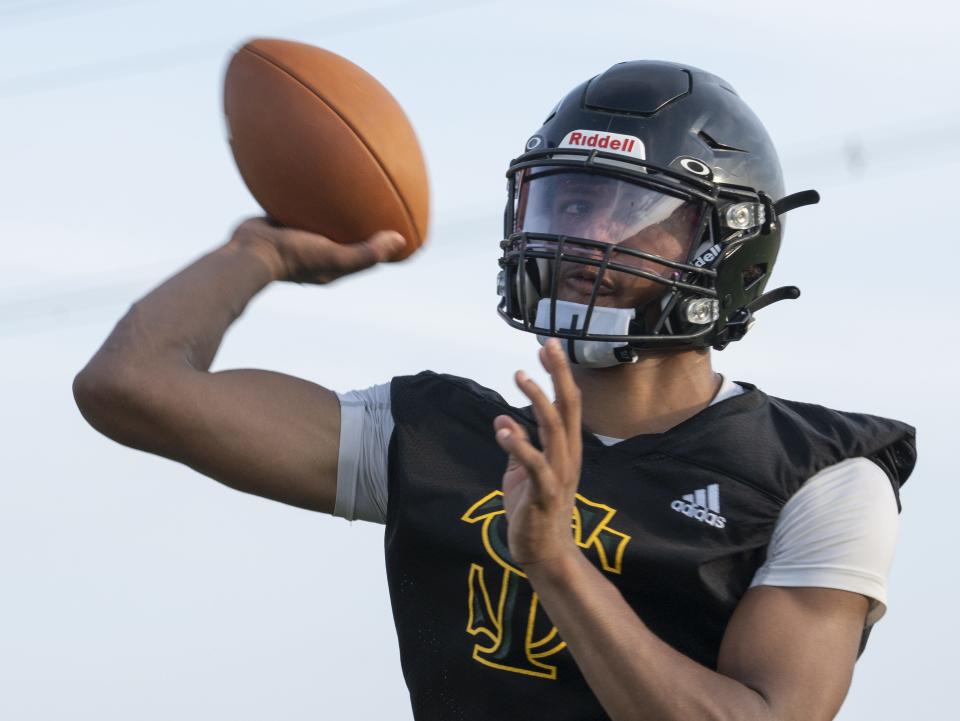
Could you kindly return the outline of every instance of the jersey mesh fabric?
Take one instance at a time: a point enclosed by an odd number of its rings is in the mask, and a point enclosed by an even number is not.
[[[838,589],[862,594],[871,601],[865,625],[870,626],[886,614],[886,590],[899,524],[898,506],[887,476],[879,466],[864,458],[854,458],[829,467],[812,476],[787,502],[778,518],[768,550],[767,559],[754,576],[750,586],[820,587]],[[334,515],[349,520],[364,520],[382,524],[386,520],[388,447],[394,424],[390,403],[390,382],[337,395],[341,404],[341,428],[336,501]],[[710,406],[741,394],[744,388],[725,378]],[[624,440],[595,434],[605,446]]]

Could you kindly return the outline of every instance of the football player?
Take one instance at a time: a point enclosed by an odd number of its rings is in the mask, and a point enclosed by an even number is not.
[[[232,487],[312,510],[385,524],[388,578],[403,667],[416,719],[740,719],[827,721],[839,710],[871,628],[885,612],[886,586],[897,530],[900,489],[915,461],[913,428],[899,422],[779,399],[713,372],[710,352],[745,336],[758,310],[799,293],[794,287],[767,290],[788,210],[817,201],[813,191],[785,196],[777,155],[762,125],[728,83],[699,69],[668,63],[640,61],[618,64],[569,92],[509,166],[498,313],[512,326],[539,337],[541,361],[553,380],[555,401],[522,371],[515,379],[531,405],[511,408],[497,393],[462,378],[427,372],[341,395],[297,378],[260,370],[208,371],[223,335],[252,297],[274,280],[322,283],[396,257],[403,240],[388,230],[352,247],[255,219],[241,225],[229,241],[137,301],[73,384],[77,403],[93,427],[122,443],[180,461]]]

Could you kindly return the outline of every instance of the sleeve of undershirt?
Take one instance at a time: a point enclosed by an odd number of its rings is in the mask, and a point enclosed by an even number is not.
[[[829,467],[811,477],[785,504],[775,526],[765,563],[757,570],[751,585],[834,588],[863,594],[871,601],[865,625],[870,626],[880,619],[886,611],[886,589],[899,527],[897,504],[889,478],[879,466],[865,458],[853,458]]]
[[[390,382],[361,390],[337,393],[341,409],[341,422],[338,458],[336,499],[333,515],[350,520],[363,520],[385,524],[387,501],[387,469],[389,444],[394,425],[391,408]]]

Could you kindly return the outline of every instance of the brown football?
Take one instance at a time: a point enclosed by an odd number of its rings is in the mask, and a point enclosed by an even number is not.
[[[427,234],[429,193],[425,162],[411,124],[397,101],[374,77],[341,56],[307,44],[277,39],[255,39],[242,46],[231,59],[224,80],[224,106],[231,146],[238,169],[249,190],[269,216],[285,226],[312,231],[342,243],[358,242],[383,229],[398,230],[408,242],[403,258],[421,246]]]

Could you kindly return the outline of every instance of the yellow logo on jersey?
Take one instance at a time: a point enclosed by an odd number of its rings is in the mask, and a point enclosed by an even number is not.
[[[480,639],[474,645],[472,656],[475,660],[488,666],[506,671],[556,680],[557,667],[544,660],[562,650],[566,645],[559,637],[556,629],[539,610],[538,596],[510,556],[506,540],[506,521],[502,491],[496,489],[475,503],[460,519],[471,524],[481,523],[482,540],[487,553],[499,568],[488,568],[476,563],[471,564],[468,577],[468,611],[467,632]],[[617,510],[577,494],[571,521],[573,536],[578,546],[596,553],[601,568],[608,573],[620,573],[623,553],[631,537],[608,526]],[[499,579],[489,577],[500,569]]]

